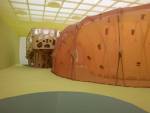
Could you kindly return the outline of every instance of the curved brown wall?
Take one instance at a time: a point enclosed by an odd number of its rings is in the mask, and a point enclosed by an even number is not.
[[[150,47],[150,4],[147,5],[139,6],[138,7],[130,8],[119,9],[111,11],[98,15],[92,17],[88,17],[78,23],[74,25],[69,26],[62,32],[60,37],[56,45],[56,49],[53,55],[53,67],[52,71],[58,75],[76,80],[85,81],[108,84],[128,86],[139,87],[150,87],[150,51],[149,53]]]

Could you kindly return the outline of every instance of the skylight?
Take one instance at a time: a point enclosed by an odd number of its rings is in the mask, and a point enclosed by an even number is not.
[[[30,10],[39,10],[43,11],[44,10],[44,6],[31,5],[29,5]]]
[[[91,8],[93,6],[89,5],[84,5],[82,4],[77,8],[79,9],[83,10],[81,9],[87,10]]]
[[[39,5],[37,4],[44,5],[44,1],[46,0],[28,0],[29,3],[35,4]]]
[[[117,1],[109,0],[103,0],[97,5],[106,6],[110,6],[116,2]]]
[[[94,4],[95,4],[99,1],[101,0],[83,0],[83,3]]]
[[[87,12],[83,10],[82,10],[77,10],[73,13],[76,14],[83,14]]]
[[[65,2],[62,7],[65,8],[75,8],[77,5],[77,3],[73,3]]]
[[[105,10],[105,7],[95,6],[97,7],[95,7],[91,10],[96,11],[97,11],[101,12]]]
[[[111,7],[119,8],[126,7],[130,4],[128,3],[123,2],[119,2],[117,3]]]
[[[14,8],[27,9],[28,9],[28,5],[26,4],[16,3],[12,3],[12,5]]]
[[[43,22],[43,21],[60,23],[69,24],[80,21],[82,19],[87,16],[95,15],[104,12],[118,8],[126,7],[130,7],[139,5],[147,3],[150,3],[150,0],[9,0],[11,6],[14,11],[15,15],[22,21],[38,21]]]

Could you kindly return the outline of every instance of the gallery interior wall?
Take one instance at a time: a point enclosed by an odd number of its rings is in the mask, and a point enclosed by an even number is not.
[[[8,2],[8,0],[0,0],[0,35],[0,69],[3,68],[5,68],[12,65],[20,63],[19,62],[19,37],[25,36],[26,38],[29,32],[32,28],[50,28],[57,29],[61,30],[65,28],[66,25],[58,23],[48,22],[34,22],[20,21],[15,15],[13,11]]]

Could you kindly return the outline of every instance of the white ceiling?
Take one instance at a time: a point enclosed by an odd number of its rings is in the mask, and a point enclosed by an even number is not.
[[[130,7],[139,5],[147,3],[150,3],[150,0],[9,0],[11,6],[13,10],[16,15],[20,20],[21,21],[34,21],[41,22],[45,21],[52,22],[68,24],[74,23],[81,20],[82,19],[87,16],[94,15],[110,10],[117,8],[126,7]],[[48,6],[49,3],[52,3],[59,6],[56,7]]]

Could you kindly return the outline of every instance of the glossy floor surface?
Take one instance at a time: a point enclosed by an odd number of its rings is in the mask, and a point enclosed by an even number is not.
[[[98,94],[106,96],[109,96],[132,104],[148,112],[150,112],[150,88],[137,88],[125,87],[106,85],[93,83],[85,82],[74,81],[56,76],[56,75],[50,72],[50,69],[43,69],[33,68],[26,66],[17,65],[5,69],[1,69],[0,72],[0,100],[5,99],[9,97],[17,96],[21,95],[28,94],[43,92],[63,91],[78,92],[85,92],[94,94]]]
[[[100,95],[91,94],[87,93],[69,92],[45,92],[41,93],[38,93],[28,94],[20,96],[4,99],[0,100],[0,112],[3,113],[48,113],[148,113],[143,110],[133,105],[123,101],[109,97]]]

